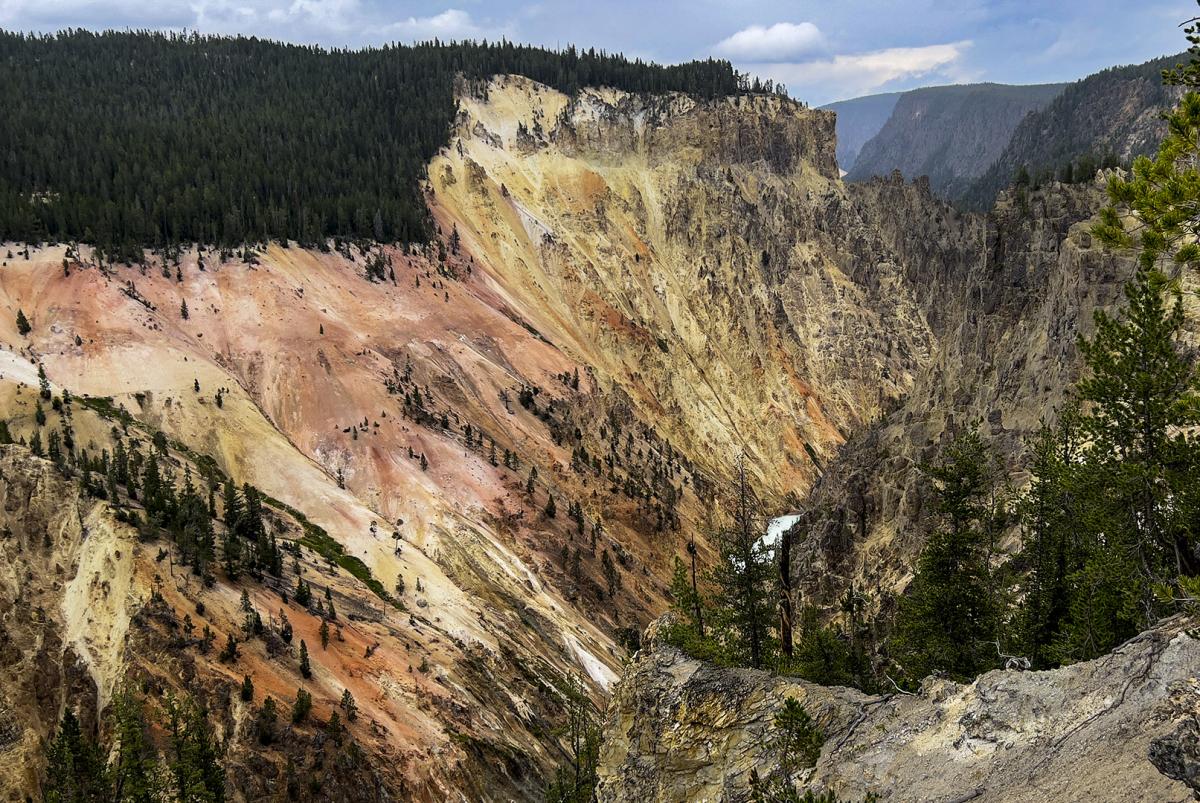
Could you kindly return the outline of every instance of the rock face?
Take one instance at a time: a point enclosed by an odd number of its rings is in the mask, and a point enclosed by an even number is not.
[[[620,388],[639,418],[653,422],[709,479],[727,478],[733,453],[745,451],[759,483],[770,496],[807,489],[818,472],[817,464],[887,400],[902,393],[928,348],[926,327],[909,288],[900,282],[901,267],[870,223],[859,218],[838,178],[833,150],[833,115],[778,98],[739,98],[701,104],[684,97],[648,98],[590,89],[571,99],[519,77],[494,81],[483,95],[464,97],[453,143],[430,167],[433,208],[444,229],[454,228],[508,306],[542,335],[588,366],[602,388]]]
[[[1193,798],[1187,785],[1158,771],[1156,764],[1194,779],[1198,757],[1194,735],[1180,739],[1176,721],[1193,728],[1197,711],[1195,670],[1200,663],[1200,642],[1186,632],[1186,622],[1172,619],[1097,660],[1047,672],[992,671],[966,686],[930,678],[916,695],[866,696],[850,689],[827,688],[751,670],[714,668],[652,640],[627,668],[609,707],[601,756],[600,801],[746,801],[751,769],[766,778],[779,767],[772,741],[772,718],[786,697],[795,697],[820,723],[826,738],[818,763],[803,783],[811,790],[834,790],[840,799],[853,801],[873,792],[885,803],[975,801],[992,802],[1063,803],[1070,801],[1185,801]]]
[[[902,94],[886,122],[874,136],[862,145],[852,168],[848,168],[847,179],[856,181],[887,175],[896,170],[911,178],[927,175],[934,190],[944,197],[957,198],[1004,150],[1017,126],[1027,114],[1042,108],[1063,90],[1064,84],[1017,86],[985,83],[916,89]]]
[[[1086,154],[1098,158],[1111,154],[1124,162],[1135,156],[1153,152],[1166,130],[1161,113],[1179,97],[1179,88],[1163,86],[1161,72],[1187,60],[1185,53],[1136,65],[1106,69],[1069,85],[1049,103],[1020,120],[1001,152],[993,157],[993,162],[981,166],[976,180],[955,194],[968,208],[989,209],[1000,191],[1011,183],[1018,169],[1024,165],[1032,176],[1048,171],[1054,176],[1070,161]]]
[[[877,220],[884,240],[901,255],[905,281],[917,296],[931,335],[931,352],[914,379],[907,395],[849,439],[809,495],[793,561],[793,574],[806,602],[828,606],[851,584],[881,596],[903,589],[923,542],[921,462],[933,458],[945,443],[968,427],[976,427],[1007,462],[1014,481],[1020,484],[1024,438],[1053,416],[1081,369],[1077,338],[1091,332],[1093,310],[1114,305],[1134,267],[1128,255],[1107,252],[1093,242],[1089,230],[1091,217],[1104,201],[1098,185],[1051,185],[1023,199],[1007,195],[988,216],[958,213],[897,177],[854,185],[851,196],[864,215]]]
[[[143,592],[132,585],[132,556],[137,533],[114,522],[56,473],[48,462],[32,458],[24,448],[0,446],[0,722],[0,799],[17,800],[38,786],[43,740],[57,726],[61,707],[67,699],[79,707],[85,727],[95,727],[98,709],[107,704],[113,690],[110,680],[124,665],[123,646],[132,610],[138,605]]]
[[[826,105],[822,109],[834,112],[837,116],[836,126],[837,140],[836,154],[839,167],[844,172],[851,171],[863,145],[877,134],[887,121],[902,93],[892,92],[855,98]]]

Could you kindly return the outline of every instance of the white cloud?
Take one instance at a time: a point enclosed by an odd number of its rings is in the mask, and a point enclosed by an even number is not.
[[[193,30],[205,33],[242,33],[292,41],[315,42],[339,46],[369,44],[392,40],[410,42],[438,38],[443,40],[516,38],[517,31],[512,22],[479,21],[466,11],[454,8],[425,16],[411,16],[397,20],[387,6],[370,0],[156,0],[151,5],[141,0],[0,0],[0,25],[20,30],[53,30],[69,26]]]
[[[862,53],[836,55],[830,58],[804,62],[761,64],[754,68],[754,73],[786,84],[792,95],[816,102],[865,94],[893,83],[914,79],[936,77],[951,83],[964,81],[972,77],[962,65],[963,56],[973,43],[969,40],[955,42],[917,47],[892,48]]]
[[[443,40],[495,38],[498,32],[485,29],[476,24],[467,12],[457,9],[449,9],[436,15],[424,17],[411,17],[385,26],[381,31],[388,37],[393,37],[406,41],[421,41],[437,38]]]
[[[768,27],[754,25],[741,30],[718,43],[713,49],[717,54],[739,61],[760,63],[789,61],[813,54],[822,47],[824,40],[822,33],[816,25],[810,22],[795,23],[781,22]]]

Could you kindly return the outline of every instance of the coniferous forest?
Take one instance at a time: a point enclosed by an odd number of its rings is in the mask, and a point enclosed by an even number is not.
[[[191,242],[226,245],[274,239],[318,246],[329,236],[405,243],[427,239],[429,223],[417,185],[430,158],[447,142],[455,108],[455,76],[482,80],[499,73],[519,73],[568,93],[590,86],[609,86],[633,92],[679,91],[706,98],[775,88],[739,76],[727,61],[709,60],[664,67],[592,50],[552,50],[509,43],[431,43],[360,50],[331,50],[243,38],[137,32],[94,33],[80,30],[50,35],[0,34],[0,241],[77,240],[93,244],[114,258],[138,255],[142,247]]]

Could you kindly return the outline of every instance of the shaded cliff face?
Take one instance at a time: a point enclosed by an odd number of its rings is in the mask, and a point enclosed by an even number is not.
[[[836,123],[837,143],[836,154],[839,168],[846,173],[852,169],[863,145],[875,136],[886,123],[902,93],[896,92],[861,97],[829,104],[820,108],[834,112],[837,116]]]
[[[1180,88],[1163,85],[1161,72],[1187,60],[1184,54],[1149,61],[1143,64],[1107,69],[1070,84],[1050,102],[1021,120],[1000,153],[994,156],[994,163],[981,165],[974,182],[955,193],[970,208],[989,209],[1002,189],[1008,186],[1023,165],[1033,177],[1048,171],[1056,177],[1067,163],[1088,155],[1097,159],[1112,155],[1123,162],[1154,151],[1166,130],[1162,115],[1180,96]]]
[[[686,657],[673,648],[652,642],[627,668],[608,710],[600,759],[599,799],[608,803],[648,801],[749,801],[751,770],[766,779],[779,769],[779,755],[773,745],[773,719],[787,697],[795,697],[818,722],[826,738],[817,766],[801,780],[808,789],[833,791],[843,800],[858,800],[874,792],[883,803],[920,800],[1051,803],[1098,800],[1182,802],[1193,798],[1189,785],[1160,772],[1158,767],[1196,782],[1194,741],[1195,667],[1200,657],[1200,642],[1186,631],[1192,623],[1176,619],[1142,635],[1107,657],[1047,672],[992,671],[966,686],[929,678],[916,695],[867,696],[850,689],[819,686],[754,670],[720,669]]]
[[[1042,108],[1063,90],[1063,84],[1016,86],[995,84],[919,88],[901,95],[887,121],[874,136],[863,144],[846,178],[857,181],[887,175],[896,169],[909,178],[928,176],[933,189],[944,197],[956,198],[996,160],[1008,144],[1013,132],[1027,114]]]
[[[792,569],[805,602],[831,606],[851,582],[877,602],[905,588],[924,540],[925,524],[921,502],[928,491],[919,467],[964,429],[975,426],[1006,462],[1014,482],[1020,485],[1024,441],[1044,420],[1051,421],[1082,368],[1076,339],[1091,332],[1093,310],[1114,306],[1134,266],[1128,255],[1108,252],[1092,240],[1089,229],[1093,214],[1104,202],[1101,188],[1094,185],[1052,185],[1023,201],[1007,196],[988,217],[955,213],[918,186],[904,184],[897,178],[854,186],[855,203],[877,219],[884,238],[905,256],[909,282],[926,289],[921,301],[936,345],[907,396],[849,440],[807,500]],[[883,210],[910,209],[913,213],[884,217]]]

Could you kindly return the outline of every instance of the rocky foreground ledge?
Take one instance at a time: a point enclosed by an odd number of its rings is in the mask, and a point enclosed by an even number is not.
[[[795,697],[820,721],[828,738],[808,783],[815,790],[829,789],[853,802],[874,791],[881,801],[947,803],[1102,801],[1188,801],[1200,797],[1200,723],[1200,641],[1188,632],[1197,622],[1178,618],[1166,621],[1100,659],[1046,672],[993,671],[966,685],[929,677],[916,695],[870,696],[851,689],[820,686],[759,671],[719,668],[691,658],[660,641],[652,624],[644,648],[627,668],[610,704],[600,761],[599,799],[607,803],[663,801],[746,801],[752,768],[764,775],[779,766],[771,741],[773,716],[786,697]]]

